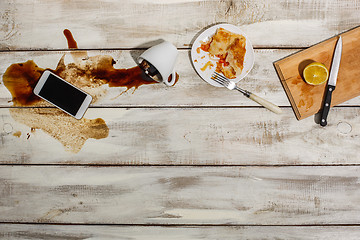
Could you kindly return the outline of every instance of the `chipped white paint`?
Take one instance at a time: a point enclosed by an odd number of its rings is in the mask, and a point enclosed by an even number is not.
[[[44,238],[59,239],[73,239],[92,240],[96,239],[107,240],[113,239],[120,240],[126,240],[130,239],[135,240],[167,240],[171,239],[184,240],[212,240],[225,239],[230,240],[247,239],[251,240],[266,239],[289,240],[306,239],[313,240],[326,239],[349,240],[358,240],[360,233],[360,228],[357,226],[344,226],[340,227],[336,226],[307,226],[309,227],[295,226],[205,226],[177,227],[167,226],[94,226],[90,225],[86,226],[70,225],[63,226],[59,225],[22,224],[20,225],[2,224],[0,227],[0,238],[13,239],[23,239],[29,236],[40,239]]]
[[[0,195],[2,205],[8,209],[0,209],[0,221],[5,222],[79,223],[110,224],[248,224],[275,225],[324,224],[357,224],[360,220],[360,209],[357,197],[360,193],[359,167],[282,167],[274,168],[252,167],[204,167],[200,168],[180,167],[42,167],[2,166],[0,170]]]
[[[339,122],[337,126],[338,131],[343,134],[348,134],[352,131],[352,127],[351,124],[350,124],[347,122]]]
[[[269,1],[261,0],[251,1],[247,0],[237,1],[228,0],[222,1],[157,0],[138,0],[134,1],[124,0],[86,1],[79,0],[67,1],[58,0],[49,2],[45,0],[1,0],[0,5],[0,11],[2,19],[0,30],[0,49],[63,49],[67,47],[62,35],[63,29],[70,29],[73,33],[81,48],[130,48],[139,46],[158,39],[165,39],[180,47],[188,47],[195,35],[210,25],[220,22],[228,22],[243,28],[255,46],[263,46],[274,47],[281,46],[294,47],[311,45],[324,38],[328,38],[340,32],[345,31],[358,25],[360,18],[359,13],[360,7],[357,1],[349,0],[323,0],[309,1],[287,0],[273,0]]]
[[[110,88],[106,85],[102,86],[106,94],[99,98],[99,100],[91,105],[96,107],[107,106],[114,106],[112,107],[125,106],[130,107],[135,106],[150,107],[167,106],[187,107],[200,106],[254,106],[259,107],[259,105],[235,91],[213,87],[199,77],[193,68],[189,56],[189,52],[184,50],[180,52],[177,62],[176,69],[179,75],[179,80],[175,86],[171,87],[167,87],[163,84],[156,84],[140,86],[135,92],[131,90],[120,95],[127,88]],[[280,106],[290,106],[288,99],[273,66],[273,62],[300,50],[273,50],[263,49],[255,51],[255,64],[252,70],[245,79],[241,80],[237,85],[252,92],[259,96],[268,100]],[[11,101],[12,98],[10,93],[2,83],[2,75],[11,64],[25,62],[32,59],[40,68],[50,68],[55,69],[61,57],[65,54],[65,63],[72,63],[71,53],[67,52],[58,52],[46,51],[36,52],[27,51],[23,52],[0,52],[0,88],[0,107],[9,107],[13,105]],[[116,62],[114,66],[116,69],[129,68],[136,66],[133,55],[139,55],[138,51],[129,50],[121,51],[115,50],[113,51],[88,51],[88,56],[105,55],[113,57]],[[340,106],[351,106],[360,104],[360,98],[358,97],[341,104]],[[168,98],[168,102],[163,100]]]
[[[293,20],[276,20],[260,22],[253,23],[243,27],[245,32],[251,32],[247,36],[251,39],[259,39],[256,44],[260,47],[268,46],[271,44],[277,44],[273,41],[277,40],[275,36],[282,36],[287,39],[282,43],[278,43],[279,46],[287,47],[291,43],[298,42],[300,36],[309,32],[314,32],[319,29],[326,29],[328,23],[321,20]],[[303,46],[310,46],[314,44],[330,37],[329,32],[320,32],[313,35],[311,38],[309,37],[302,39]],[[265,28],[268,31],[264,31]]]
[[[265,165],[279,164],[283,165],[306,164],[358,164],[360,159],[358,154],[359,142],[354,140],[359,134],[360,115],[359,110],[339,107],[331,110],[328,127],[324,129],[314,122],[314,118],[308,118],[301,121],[296,120],[291,108],[285,108],[283,115],[277,115],[263,108],[230,108],[200,109],[196,108],[188,109],[181,108],[149,109],[125,109],[113,108],[99,109],[95,108],[89,109],[84,117],[89,119],[102,118],[110,129],[108,138],[99,139],[88,139],[79,153],[67,152],[58,140],[45,133],[40,128],[32,133],[30,128],[12,119],[8,109],[0,109],[0,130],[9,125],[13,128],[11,133],[1,132],[2,136],[0,152],[0,163],[36,163],[43,164],[47,163],[88,164],[134,164],[138,165],[147,164],[203,164],[220,165],[237,164],[254,165],[258,164]],[[347,128],[341,127],[345,121],[350,125],[352,130],[348,132]],[[12,135],[19,130],[23,134],[19,137]],[[22,109],[25,114],[27,109]]]
[[[13,132],[13,128],[11,124],[9,123],[5,123],[7,122],[3,123],[3,132],[6,134],[12,133]]]
[[[180,51],[179,57],[177,61],[176,70],[179,75],[179,80],[175,86],[171,87],[167,87],[163,84],[156,84],[140,86],[134,93],[132,90],[120,95],[127,88],[109,88],[107,85],[102,87],[107,93],[91,106],[217,106],[221,105],[234,106],[260,106],[237,92],[232,92],[212,86],[200,78],[192,67],[188,51]],[[281,106],[289,105],[289,103],[274,69],[272,62],[295,51],[257,50],[256,55],[257,61],[253,70],[248,77],[239,83],[242,87],[251,91]],[[11,64],[25,62],[31,59],[41,68],[50,68],[55,69],[57,64],[65,53],[65,64],[72,63],[71,53],[67,52],[32,52],[4,52],[0,54],[0,60],[3,64],[0,67],[0,78]],[[139,55],[139,52],[133,51],[88,51],[89,56],[102,55],[112,56],[117,63],[113,66],[118,69],[129,68],[136,66],[133,55]],[[12,106],[10,93],[3,84],[0,84],[0,106]],[[220,103],[218,99],[224,99]],[[163,101],[163,99],[168,99],[168,101]]]
[[[9,113],[11,95],[0,81],[0,164],[15,164],[20,166],[0,166],[0,221],[12,224],[0,224],[0,238],[9,239],[180,239],[194,240],[207,239],[359,239],[360,234],[359,179],[359,98],[355,98],[330,111],[328,127],[320,128],[311,117],[297,122],[272,64],[276,60],[358,25],[360,21],[360,1],[346,0],[269,0],[214,1],[166,0],[111,0],[91,1],[2,0],[0,4],[0,50],[0,78],[10,64],[32,59],[42,68],[55,68],[64,51],[31,51],[35,49],[67,49],[67,44],[62,30],[70,29],[80,48],[100,50],[87,51],[89,55],[112,55],[117,62],[115,68],[129,68],[135,66],[133,55],[135,49],[150,47],[158,39],[166,39],[181,48],[177,68],[180,79],[175,87],[167,88],[159,84],[141,87],[133,93],[129,92],[119,96],[122,89],[106,87],[107,93],[85,114],[87,118],[103,117],[110,130],[108,138],[98,140],[89,139],[78,154],[65,152],[63,145],[40,129],[32,132],[30,128],[14,120]],[[210,86],[198,77],[191,66],[188,51],[195,36],[206,27],[217,22],[228,22],[236,25],[246,32],[254,46],[272,49],[257,49],[254,69],[239,85],[283,107],[284,114],[279,117],[238,94]],[[229,165],[293,165],[290,167],[223,167]],[[23,166],[28,164],[58,164],[64,166]],[[71,54],[65,50],[67,62]],[[146,165],[175,165],[160,167]],[[315,167],[301,167],[304,163]],[[110,167],[97,167],[100,163]],[[338,166],[319,167],[330,164]],[[70,166],[78,163],[85,166]],[[17,49],[30,51],[10,51]]]
[[[242,213],[232,210],[207,209],[199,209],[195,211],[192,209],[171,209],[171,210],[164,212],[164,216],[172,215],[175,218],[179,218],[186,219],[194,221],[200,220],[208,222],[209,221],[213,221],[219,218],[221,218],[225,220],[240,219],[241,219],[245,220],[247,216]]]

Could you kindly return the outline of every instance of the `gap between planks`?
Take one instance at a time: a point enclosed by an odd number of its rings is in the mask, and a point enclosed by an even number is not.
[[[30,167],[28,166],[39,167],[62,167],[66,166],[71,167],[87,167],[106,168],[115,167],[119,168],[128,167],[151,167],[162,168],[160,167],[173,168],[179,167],[186,168],[200,168],[204,167],[209,168],[228,168],[237,167],[260,168],[277,168],[300,167],[359,167],[360,163],[358,164],[288,164],[290,165],[284,164],[266,164],[268,165],[260,164],[225,164],[221,165],[211,164],[207,165],[207,164],[151,164],[117,164],[119,165],[113,164],[73,164],[69,163],[63,164],[58,163],[50,164],[52,163],[42,164],[31,163],[27,164],[19,163],[20,164],[12,163],[0,163],[0,167],[3,166],[23,166]]]
[[[0,222],[0,224],[19,225],[37,225],[70,226],[106,226],[141,227],[190,227],[232,227],[230,228],[237,227],[360,227],[360,224],[302,224],[304,225],[296,224],[278,224],[280,225],[272,224],[265,224],[261,225],[257,224],[203,224],[158,224],[118,224],[110,223],[106,224],[98,223],[58,223],[60,222],[54,223],[50,223],[28,222]]]

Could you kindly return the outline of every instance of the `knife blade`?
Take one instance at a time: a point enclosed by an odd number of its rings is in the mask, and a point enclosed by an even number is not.
[[[330,108],[332,94],[335,89],[340,63],[342,51],[342,40],[341,36],[340,36],[336,44],[331,66],[330,73],[326,89],[326,95],[323,106],[321,114],[321,118],[320,125],[322,126],[326,126],[327,124],[327,118]]]

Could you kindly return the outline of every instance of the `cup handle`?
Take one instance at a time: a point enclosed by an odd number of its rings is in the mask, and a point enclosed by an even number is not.
[[[168,78],[163,81],[165,84],[165,85],[169,86],[173,86],[175,84],[176,78],[176,72],[174,71],[171,75],[171,79]]]

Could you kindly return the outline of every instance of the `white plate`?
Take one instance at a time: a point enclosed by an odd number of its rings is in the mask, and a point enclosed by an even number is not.
[[[216,63],[219,58],[213,57],[210,58],[210,54],[200,49],[201,44],[210,40],[215,33],[216,33],[217,29],[221,27],[225,29],[234,33],[243,35],[246,39],[246,51],[244,59],[243,69],[240,75],[235,78],[230,80],[236,83],[245,77],[249,73],[253,66],[254,62],[254,53],[253,48],[251,43],[248,39],[244,32],[243,32],[237,27],[233,25],[229,24],[218,24],[209,28],[204,31],[197,37],[192,46],[191,51],[191,55],[192,63],[196,71],[200,76],[204,80],[210,84],[217,87],[223,87],[211,79],[211,75],[213,74],[216,68]],[[204,70],[201,69],[210,61],[213,65],[212,67],[208,67]]]

